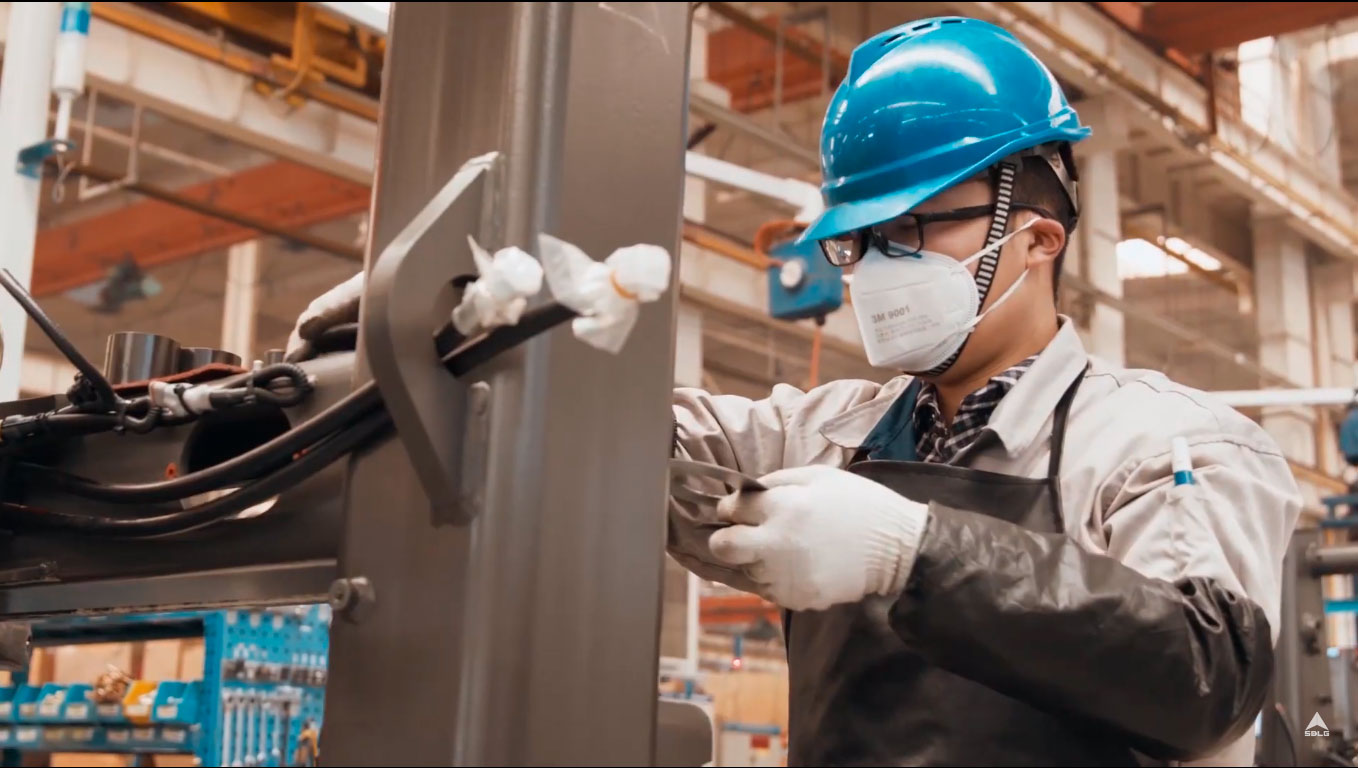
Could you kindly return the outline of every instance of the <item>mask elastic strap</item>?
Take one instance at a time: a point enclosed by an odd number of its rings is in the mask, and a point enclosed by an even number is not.
[[[1013,160],[1000,162],[996,187],[996,207],[984,248],[979,254],[980,261],[975,278],[979,299],[978,308],[984,307],[998,267],[998,251],[1003,241],[1009,223],[1015,180],[1019,166]],[[955,362],[965,348],[966,339],[963,344],[943,363],[924,374],[934,376],[944,372]]]
[[[982,249],[975,254],[959,263],[963,266],[969,266],[970,264],[991,254],[997,254],[1001,248],[1020,233],[1034,225],[1039,220],[1035,218],[1031,218],[1013,231]],[[984,298],[980,302],[984,304]]]
[[[987,308],[967,324],[967,329],[970,330],[980,323],[990,312],[1004,303],[1017,289],[1022,283],[1029,273],[1029,270],[1025,269],[1009,288],[1004,291],[991,306]]]

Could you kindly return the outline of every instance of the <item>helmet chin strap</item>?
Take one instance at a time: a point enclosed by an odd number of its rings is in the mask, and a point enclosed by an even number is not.
[[[983,248],[988,248],[1004,237],[1009,225],[1015,180],[1019,167],[1017,161],[1007,160],[1000,163],[996,191],[996,207]],[[988,250],[980,259],[975,279],[979,296],[978,317],[983,311],[998,268],[1001,248]],[[948,359],[939,365],[917,375],[924,376],[937,376],[947,371],[963,353],[975,328],[974,324],[962,344]]]

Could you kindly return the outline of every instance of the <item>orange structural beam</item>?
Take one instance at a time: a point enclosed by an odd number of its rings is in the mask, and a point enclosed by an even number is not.
[[[1358,15],[1358,4],[1350,2],[1248,2],[1232,3],[1210,2],[1159,2],[1146,5],[1141,18],[1141,31],[1166,45],[1190,55],[1236,46],[1246,41],[1269,36],[1276,36],[1333,23]]]
[[[143,267],[153,267],[258,237],[259,231],[159,200],[140,200],[128,206],[62,226],[45,229],[38,234],[32,284],[33,294],[42,296],[67,290],[102,279],[110,267],[131,258]],[[370,197],[369,187],[288,161],[276,161],[174,191],[177,196],[284,228],[301,228],[367,210]]]
[[[777,626],[781,623],[780,609],[774,604],[756,595],[750,594],[739,594],[735,595],[705,596],[699,598],[700,625],[715,624],[751,624],[762,618]]]
[[[820,42],[796,27],[784,27],[781,57],[775,55],[778,51],[776,18],[756,19],[731,8],[733,24],[709,34],[707,49],[708,79],[730,91],[732,109],[745,112],[766,108],[775,104],[778,88],[778,60],[782,60],[781,102],[788,103],[833,90],[847,69],[848,57],[834,50],[825,51]],[[727,4],[713,4],[714,9]]]

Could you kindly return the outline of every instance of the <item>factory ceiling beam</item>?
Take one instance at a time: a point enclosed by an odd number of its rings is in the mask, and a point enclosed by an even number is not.
[[[158,11],[172,18],[180,19],[211,34],[221,34],[230,40],[269,56],[271,65],[288,73],[287,78],[298,77],[315,84],[329,80],[375,97],[380,83],[380,68],[385,50],[385,37],[308,3],[198,2],[159,3]]]
[[[771,22],[767,19],[758,19],[729,3],[723,2],[711,2],[706,4],[712,12],[730,21],[736,26],[771,43],[775,43],[779,40],[776,22]],[[795,36],[787,36],[782,43],[787,52],[805,61],[819,65],[825,53],[818,41],[802,40]],[[843,78],[848,68],[848,58],[842,54],[830,50],[830,73],[831,81],[836,83]]]
[[[1124,3],[1102,3],[1098,5],[1145,5],[1139,30],[1168,46],[1192,55],[1235,46],[1252,39],[1282,35],[1328,24],[1358,15],[1358,4],[1350,2],[1255,2],[1233,3],[1207,2],[1157,2],[1146,4]]]
[[[1132,119],[1165,139],[1184,160],[1207,160],[1235,195],[1288,216],[1292,227],[1335,256],[1358,259],[1358,200],[1314,169],[1313,165],[1265,138],[1233,116],[1215,113],[1207,87],[1135,40],[1117,23],[1085,3],[1030,4],[1014,2],[974,2],[957,4],[963,12],[1002,24],[1030,44],[1054,72],[1089,94],[1114,93],[1132,108]]]
[[[826,93],[842,80],[848,67],[848,57],[808,35],[801,26],[773,17],[756,18],[728,3],[709,3],[710,10],[733,23],[729,26],[709,33],[707,48],[707,78],[729,91],[733,108],[741,113],[770,107],[777,101],[787,103]],[[778,72],[781,45],[782,73]],[[776,93],[781,84],[781,94]]]
[[[272,232],[301,228],[367,210],[370,197],[369,187],[290,162],[278,161],[171,192],[153,188],[132,190],[160,197],[66,225],[41,231],[37,238],[32,290],[37,297],[60,292],[103,279],[111,267],[131,259],[145,269],[258,237],[259,231]],[[329,251],[345,251],[350,258],[361,259],[360,247],[325,243],[303,234],[309,245]],[[227,213],[235,221],[229,221],[211,212]],[[258,230],[243,223],[258,223]]]
[[[762,124],[696,93],[691,93],[689,103],[691,113],[752,139],[779,152],[783,155],[803,162],[813,168],[819,168],[819,156],[816,150],[803,144],[779,129]]]
[[[258,93],[291,106],[300,106],[308,100],[319,102],[364,119],[376,120],[376,102],[363,94],[325,82],[319,63],[325,59],[313,55],[314,42],[306,44],[305,61],[296,61],[288,57],[266,57],[226,42],[218,35],[203,32],[174,22],[162,14],[151,13],[124,3],[101,3],[93,8],[94,17],[218,64],[251,78],[250,87]],[[360,73],[351,73],[350,77],[366,80],[366,68]],[[343,65],[328,62],[332,72],[345,69]]]
[[[1159,52],[1194,78],[1201,79],[1204,72],[1200,58],[1186,53],[1166,43],[1155,35],[1153,30],[1149,29],[1146,24],[1147,8],[1154,3],[1132,2],[1095,2],[1090,4],[1097,8],[1145,43]]]

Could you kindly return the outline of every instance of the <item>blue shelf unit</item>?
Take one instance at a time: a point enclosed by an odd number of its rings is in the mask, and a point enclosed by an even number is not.
[[[260,610],[234,610],[48,619],[34,625],[34,642],[41,646],[202,636],[204,640],[204,669],[200,681],[133,681],[121,703],[95,703],[92,683],[0,686],[0,749],[4,749],[6,765],[13,765],[21,751],[65,752],[180,753],[194,754],[202,766],[269,767],[314,765],[323,714],[330,608],[324,604]]]

